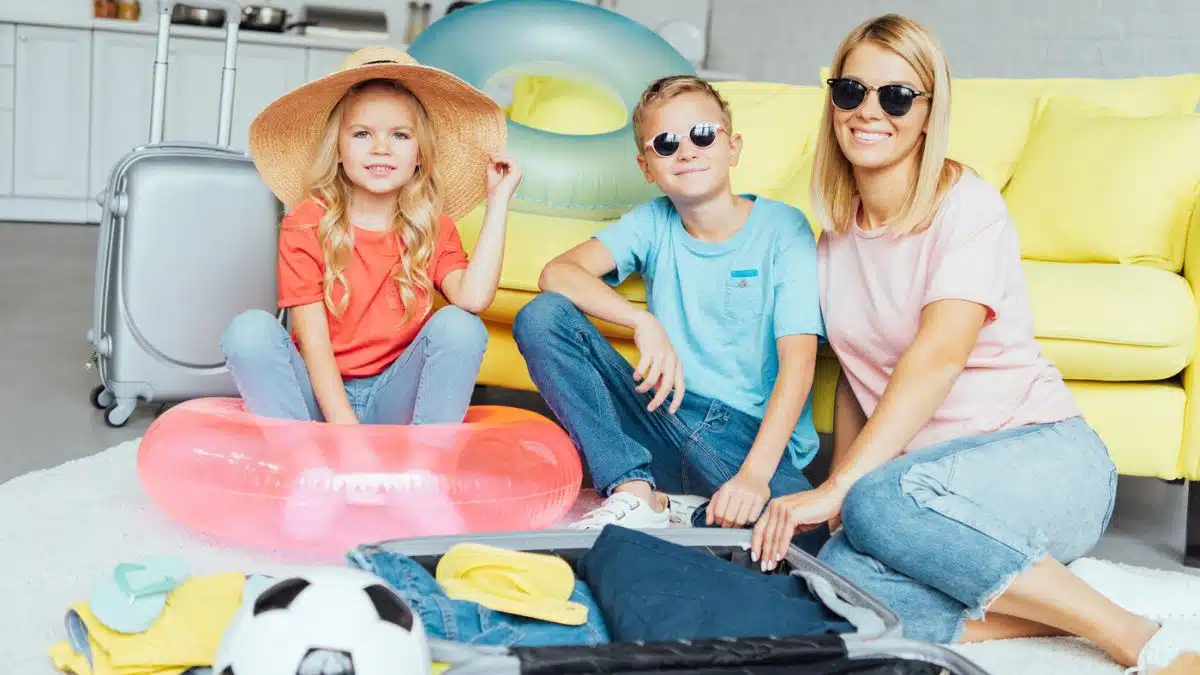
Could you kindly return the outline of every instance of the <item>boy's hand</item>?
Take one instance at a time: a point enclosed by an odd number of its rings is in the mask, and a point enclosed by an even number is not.
[[[634,341],[640,352],[641,357],[634,373],[634,379],[641,382],[635,390],[643,394],[653,387],[657,388],[655,395],[647,407],[647,411],[653,411],[665,401],[672,389],[675,393],[668,411],[673,414],[680,408],[685,391],[682,367],[665,330],[656,317],[646,311],[634,324]]]
[[[489,199],[498,199],[505,203],[511,198],[521,181],[523,173],[515,158],[507,154],[490,156],[487,167],[487,186]]]
[[[718,489],[707,506],[706,520],[708,525],[717,524],[723,527],[740,527],[755,521],[770,498],[769,477],[764,478],[742,470]]]

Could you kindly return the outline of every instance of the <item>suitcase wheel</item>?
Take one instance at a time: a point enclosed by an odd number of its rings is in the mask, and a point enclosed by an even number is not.
[[[112,393],[108,391],[103,385],[98,385],[91,391],[90,400],[93,407],[100,410],[105,410],[115,402],[115,398]]]
[[[128,421],[135,409],[137,404],[137,398],[119,399],[114,399],[112,394],[108,394],[107,398],[110,402],[105,409],[104,420],[106,425],[112,428],[116,428],[123,427]]]
[[[112,403],[106,410],[104,419],[107,426],[115,428],[121,427],[126,424],[133,412],[136,404],[136,400],[131,399]]]

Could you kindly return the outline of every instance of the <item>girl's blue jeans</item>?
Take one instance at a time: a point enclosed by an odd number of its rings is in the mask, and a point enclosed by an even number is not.
[[[1114,508],[1117,471],[1102,440],[1081,416],[1057,422],[1031,425],[949,441],[901,455],[854,483],[842,506],[843,527],[823,546],[818,559],[892,609],[901,619],[905,638],[950,645],[960,639],[966,619],[983,619],[986,607],[1020,574],[1044,557],[1066,564],[1088,553],[1104,533]]]
[[[413,341],[389,367],[375,376],[345,379],[344,386],[350,404],[361,423],[398,425],[417,424],[454,424],[462,421],[469,406],[489,336],[481,318],[452,305],[441,308],[432,315]],[[273,315],[261,310],[249,310],[233,318],[222,337],[222,349],[233,378],[249,413],[266,417],[306,421],[324,421],[315,396],[307,368],[286,329]]]

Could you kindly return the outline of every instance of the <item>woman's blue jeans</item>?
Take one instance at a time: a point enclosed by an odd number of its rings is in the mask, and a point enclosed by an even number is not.
[[[859,480],[848,493],[842,509],[843,527],[823,546],[818,559],[891,608],[901,618],[905,638],[950,645],[960,639],[966,619],[983,619],[986,607],[1008,587],[1012,580],[1046,555],[1065,564],[1090,552],[1105,531],[1114,506],[1117,472],[1102,440],[1082,417],[1074,417],[1060,422],[1030,425],[946,442],[902,455]]]

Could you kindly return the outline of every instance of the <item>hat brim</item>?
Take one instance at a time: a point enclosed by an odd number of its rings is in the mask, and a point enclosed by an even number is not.
[[[249,131],[249,152],[262,179],[289,210],[303,199],[303,181],[321,139],[329,114],[351,87],[368,79],[389,79],[398,81],[420,100],[430,119],[438,148],[438,168],[442,183],[442,211],[456,220],[470,212],[487,195],[486,169],[490,155],[504,151],[506,140],[506,118],[500,106],[483,92],[450,73],[428,66],[392,63],[367,65],[333,73],[298,87],[271,103],[252,121]]]

